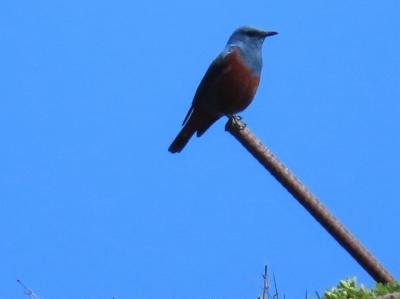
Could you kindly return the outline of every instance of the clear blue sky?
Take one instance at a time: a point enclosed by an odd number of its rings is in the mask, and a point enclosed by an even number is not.
[[[26,1],[2,0],[0,6],[0,168],[1,298],[25,298],[15,279],[20,278],[44,299],[88,298],[147,299],[211,299],[254,298],[261,293],[263,265],[267,263],[276,276],[279,289],[288,298],[303,298],[305,292],[323,291],[347,276],[356,276],[369,287],[374,283],[370,278],[272,177],[223,129],[226,120],[221,120],[200,139],[194,138],[180,155],[172,155],[166,149],[179,130],[196,88],[209,64],[224,46],[232,30],[244,24],[277,31],[279,35],[267,40],[264,46],[264,69],[260,87],[253,103],[242,115],[249,126],[311,189],[333,212],[382,262],[395,276],[400,277],[399,191],[400,145],[400,4],[398,0],[374,1],[214,1],[104,1],[48,0]]]

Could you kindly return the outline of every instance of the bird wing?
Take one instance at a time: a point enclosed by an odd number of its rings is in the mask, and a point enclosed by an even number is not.
[[[197,89],[191,106],[182,124],[185,125],[192,113],[194,109],[199,103],[201,101],[208,98],[212,92],[216,90],[215,86],[219,80],[224,71],[228,66],[229,57],[233,52],[233,48],[228,48],[223,51],[211,64],[206,72]]]

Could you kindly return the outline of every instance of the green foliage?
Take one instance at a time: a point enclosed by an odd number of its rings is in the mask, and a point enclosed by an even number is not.
[[[378,283],[375,288],[375,293],[380,296],[392,293],[399,292],[400,292],[400,282],[394,282],[396,283],[384,284]]]
[[[324,299],[369,299],[388,294],[396,292],[400,292],[400,283],[398,282],[389,284],[385,284],[377,283],[374,289],[366,289],[363,285],[357,286],[356,280],[354,277],[349,279],[340,281],[337,287],[332,288],[331,290],[324,293]]]
[[[346,280],[341,280],[337,286],[328,291],[325,291],[322,298],[317,294],[318,298],[319,299],[370,299],[389,294],[396,293],[400,293],[400,282],[398,282],[387,284],[377,283],[373,289],[365,288],[362,284],[357,286],[356,278],[350,278]],[[278,299],[283,296],[278,296],[277,289],[273,296],[269,296],[265,299]],[[306,299],[316,299],[315,297],[311,297],[306,295]],[[261,295],[256,299],[263,299]]]

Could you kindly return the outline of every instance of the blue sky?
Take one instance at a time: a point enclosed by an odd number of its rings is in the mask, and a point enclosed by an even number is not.
[[[355,276],[369,287],[374,283],[370,278],[272,177],[223,129],[226,120],[221,120],[199,139],[194,138],[180,155],[172,155],[166,150],[179,129],[196,88],[209,64],[224,46],[232,31],[244,24],[279,31],[279,35],[267,40],[264,46],[264,68],[260,86],[254,102],[242,115],[249,126],[311,189],[396,277],[400,277],[399,199],[400,105],[400,4],[398,0],[374,1],[192,1],[63,1],[55,0],[19,1],[3,0],[0,5],[0,126],[1,130],[0,167],[1,298],[24,298],[16,279],[21,279],[38,293],[42,299],[86,298],[149,299],[153,298],[202,299],[254,298],[261,294],[263,265],[267,264],[276,277],[280,293],[285,293],[287,298],[302,298],[305,292],[323,291],[347,276]]]

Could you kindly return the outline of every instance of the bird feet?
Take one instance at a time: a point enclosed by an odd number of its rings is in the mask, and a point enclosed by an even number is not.
[[[240,130],[242,130],[246,128],[247,124],[246,124],[240,120],[242,120],[242,117],[238,115],[232,114],[230,115],[228,115],[228,116],[232,123],[234,127],[235,127]]]

